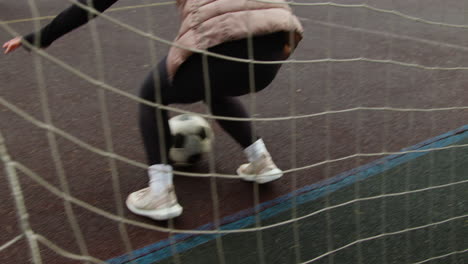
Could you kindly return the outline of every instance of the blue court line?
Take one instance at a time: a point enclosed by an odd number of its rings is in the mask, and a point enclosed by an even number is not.
[[[350,170],[323,181],[303,187],[295,191],[258,205],[261,219],[266,219],[292,208],[292,203],[288,202],[292,197],[296,196],[296,204],[299,205],[319,198],[359,181],[378,174],[414,159],[425,155],[430,152],[418,152],[416,153],[407,153],[390,155],[367,164]],[[177,253],[179,253],[210,241],[223,234],[204,235],[178,234],[172,237],[172,241],[176,241],[175,248],[170,247],[171,241],[167,239],[136,250],[128,254],[105,261],[110,264],[123,264],[132,261],[139,264],[151,264],[168,257],[172,256],[174,248]],[[468,125],[430,139],[404,149],[401,151],[422,150],[432,148],[438,148],[450,145],[468,137]],[[234,230],[250,226],[256,223],[254,208],[250,208],[226,217],[221,220],[221,230]],[[215,227],[213,223],[208,223],[197,228],[194,230],[211,230]]]

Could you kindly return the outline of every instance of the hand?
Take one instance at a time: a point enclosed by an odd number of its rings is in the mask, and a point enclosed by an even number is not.
[[[5,50],[4,49],[4,54],[8,54],[8,53],[12,52],[22,45],[21,41],[22,39],[22,37],[17,37],[8,41],[2,46]]]

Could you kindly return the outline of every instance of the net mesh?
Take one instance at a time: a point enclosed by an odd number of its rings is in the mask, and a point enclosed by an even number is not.
[[[163,28],[176,2],[123,1],[75,34],[80,38],[91,38],[89,53],[82,55],[91,60],[75,62],[62,53],[31,47],[33,64],[27,70],[35,81],[36,92],[18,98],[12,91],[14,85],[24,85],[24,80],[10,80],[8,86],[3,86],[0,102],[3,108],[0,147],[5,179],[2,183],[12,191],[10,199],[17,216],[8,220],[18,222],[17,230],[1,240],[0,253],[11,254],[28,251],[31,263],[52,263],[55,255],[70,263],[104,263],[108,257],[127,253],[130,259],[135,259],[132,252],[143,244],[138,237],[145,231],[163,233],[169,240],[171,259],[174,263],[185,263],[175,235],[213,235],[215,242],[217,263],[230,263],[226,235],[254,234],[256,261],[269,264],[270,231],[290,225],[293,254],[292,263],[340,263],[334,256],[350,248],[354,249],[356,263],[365,263],[371,258],[363,245],[371,240],[380,242],[379,263],[390,263],[394,252],[388,245],[389,239],[403,235],[405,263],[427,263],[450,260],[455,263],[466,255],[468,245],[458,242],[455,223],[466,220],[467,212],[453,207],[448,215],[435,217],[439,191],[445,192],[452,203],[457,203],[456,188],[466,188],[467,177],[457,178],[457,155],[468,146],[462,143],[416,149],[397,150],[462,125],[466,112],[466,95],[463,91],[466,60],[455,56],[467,52],[465,34],[467,9],[464,3],[427,3],[423,1],[406,2],[386,0],[361,2],[289,2],[306,27],[305,38],[299,50],[284,63],[280,84],[286,85],[287,107],[280,107],[281,113],[261,112],[263,103],[272,99],[253,94],[246,98],[252,117],[247,119],[211,115],[209,109],[203,113],[198,107],[168,106],[143,100],[119,84],[119,77],[128,62],[131,71],[126,77],[135,80],[138,75],[145,73],[162,58],[170,45],[175,45]],[[216,148],[208,159],[208,172],[176,170],[176,174],[188,178],[209,179],[212,229],[184,228],[172,220],[163,225],[128,215],[123,204],[123,189],[132,181],[121,174],[148,168],[138,150],[126,151],[121,145],[129,143],[118,133],[132,122],[116,123],[116,106],[124,101],[168,110],[174,113],[195,113],[213,121],[218,120],[253,121],[254,127],[266,132],[268,127],[287,131],[289,138],[281,143],[290,144],[284,172],[292,193],[308,182],[306,176],[320,168],[325,182],[351,164],[355,167],[384,156],[429,153],[428,177],[421,186],[411,181],[413,164],[406,166],[404,187],[395,191],[388,187],[392,185],[389,171],[384,169],[376,192],[372,195],[363,195],[360,179],[354,181],[352,199],[338,201],[326,186],[323,207],[307,211],[298,211],[299,196],[292,194],[289,218],[270,223],[261,216],[264,190],[255,183],[250,191],[253,203],[254,222],[251,227],[223,228],[223,210],[220,181],[239,177],[217,167]],[[95,139],[84,132],[87,128],[72,126],[64,129],[59,107],[68,108],[63,103],[57,105],[52,85],[63,86],[62,81],[54,81],[49,68],[60,69],[59,73],[95,90],[90,100],[97,100],[92,106],[96,116],[91,119]],[[98,197],[114,205],[105,208],[86,198],[87,193],[77,193],[81,180],[90,189],[86,180],[75,179],[76,174],[68,159],[74,158],[73,149],[80,149],[77,155],[101,158],[108,174],[107,184],[99,187],[109,189]],[[28,196],[37,189],[44,193],[44,199],[58,199],[62,201],[61,215],[68,234],[51,234],[40,226],[48,224],[30,204],[34,204]],[[31,21],[36,30],[53,16],[42,16],[49,4],[34,0],[17,8],[32,14],[32,18],[1,19],[2,35],[8,37],[19,35]],[[415,204],[411,196],[423,193],[429,201],[425,220],[411,225],[409,215],[405,215],[403,228],[393,230],[387,214],[394,204],[391,198],[402,198],[404,211],[410,212]],[[129,63],[135,53],[119,54],[120,74],[108,68],[115,63],[111,53],[118,51],[112,38],[121,33],[147,43],[147,57],[137,56],[140,61]],[[304,253],[301,235],[302,222],[323,215],[326,246],[313,252]],[[94,230],[82,219],[82,215],[115,223],[119,245],[112,250],[99,248],[99,234],[107,230]],[[354,230],[352,240],[341,240],[334,232],[337,221],[334,209],[353,207]],[[24,146],[14,138],[14,131],[29,126],[45,133],[44,152],[36,153],[20,150],[34,146],[27,138]],[[377,202],[379,221],[372,236],[364,232],[362,208],[369,201]],[[318,120],[323,142],[319,150],[302,151],[301,144],[311,133],[305,129]],[[437,171],[436,153],[446,150],[452,161],[449,180],[444,182],[435,178],[433,171]],[[410,234],[419,231],[427,232],[429,250],[423,255],[412,258],[409,248],[415,247]],[[441,226],[448,226],[451,238],[449,250],[441,253],[434,231]],[[247,63],[277,63],[234,58],[196,49],[189,49],[204,55],[205,69],[208,56]],[[412,95],[396,88],[405,73],[417,100],[401,100]],[[337,120],[345,122],[356,136],[342,140],[337,129]],[[368,134],[362,132],[376,126],[381,126],[379,143],[374,148]],[[397,126],[420,134],[408,135],[398,142],[391,142]],[[355,99],[340,94],[336,87],[347,83],[346,78],[357,87],[349,88]],[[301,91],[311,86],[317,86],[316,98],[302,98]],[[304,108],[303,100],[321,100],[321,110],[312,106]],[[365,98],[369,88],[381,90],[379,99]],[[29,162],[47,152],[51,162]],[[351,145],[352,153],[334,150],[340,145]],[[313,156],[316,151],[323,152],[317,158],[305,160],[301,155]],[[93,14],[99,14],[94,9],[70,0]],[[444,93],[455,94],[452,101],[443,100]],[[131,46],[132,40],[119,39],[119,44]],[[369,124],[371,116],[377,116],[380,122]],[[85,174],[90,171],[79,167],[78,174]],[[31,141],[41,137],[38,133],[32,134]],[[313,45],[318,38],[323,39],[320,46]],[[422,45],[421,54],[411,56]],[[70,242],[64,243],[57,235],[63,237]],[[371,74],[380,74],[375,81]],[[6,122],[7,118],[22,121]],[[343,46],[358,44],[350,49]],[[80,118],[78,110],[73,118]],[[1,67],[9,69],[8,62]],[[104,199],[103,194],[113,194]],[[93,232],[93,238],[86,237]],[[209,95],[209,82],[206,86]]]

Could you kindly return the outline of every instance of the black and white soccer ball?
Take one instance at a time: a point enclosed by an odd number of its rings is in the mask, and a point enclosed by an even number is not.
[[[169,124],[173,140],[173,144],[170,150],[169,155],[170,158],[176,166],[189,166],[199,161],[202,157],[203,153],[206,153],[210,151],[213,138],[213,132],[208,122],[202,117],[192,114],[181,114],[170,119]]]

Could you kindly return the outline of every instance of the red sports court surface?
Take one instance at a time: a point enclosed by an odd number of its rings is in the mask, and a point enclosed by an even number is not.
[[[299,119],[293,124],[291,120],[257,122],[256,127],[264,139],[278,166],[285,170],[349,156],[358,152],[365,153],[393,152],[465,125],[468,115],[463,108],[468,102],[466,70],[453,67],[468,67],[467,28],[452,26],[468,24],[465,19],[467,10],[462,1],[406,1],[375,0],[366,3],[375,9],[351,6],[298,6],[294,8],[305,26],[305,37],[293,58],[299,60],[366,58],[375,60],[303,63],[284,66],[274,83],[256,96],[255,117],[278,117],[313,114],[359,107],[388,107],[404,109],[424,109],[453,108],[449,110],[423,111],[390,111],[360,110],[318,115]],[[10,158],[33,171],[54,187],[62,189],[45,128],[39,127],[12,110],[12,105],[36,120],[44,122],[40,99],[38,75],[44,78],[53,125],[97,149],[106,150],[97,86],[43,57],[37,69],[33,55],[22,50],[1,58],[0,69],[1,89],[0,127]],[[105,19],[96,20],[101,45],[106,84],[136,96],[141,82],[152,66],[148,45],[155,45],[159,58],[167,53],[168,46],[157,42],[151,43],[143,37]],[[81,147],[62,136],[56,135],[57,145],[71,196],[95,207],[115,215],[118,211],[109,161],[106,157]],[[127,253],[124,242],[127,232],[130,248],[134,250],[167,238],[169,234],[130,225],[121,225],[115,221],[73,204],[73,217],[80,229],[89,255],[104,260]],[[64,200],[50,192],[26,175],[17,171],[32,230],[70,253],[81,254],[66,213]],[[114,152],[135,161],[144,162],[144,155],[136,121],[137,103],[129,98],[110,92],[106,92]],[[174,5],[137,6],[157,1],[121,0],[107,15],[144,31],[152,31],[162,38],[171,40],[177,32],[177,15]],[[192,229],[214,220],[212,179],[206,178],[177,176],[175,180],[177,193],[185,213],[173,222],[176,229]],[[350,158],[287,174],[280,180],[259,188],[259,202],[264,202],[382,157],[381,156]],[[95,51],[90,27],[86,26],[59,40],[46,50],[49,55],[94,78],[98,78]],[[215,179],[220,218],[255,206],[254,188],[252,184],[232,179]],[[29,2],[4,2],[0,2],[0,18],[3,22],[0,41],[4,42],[12,37],[7,28],[23,34],[30,32],[34,27]],[[22,234],[14,201],[4,169],[0,173],[1,195],[0,246]],[[240,148],[215,125],[215,172],[233,175],[238,165],[245,161]],[[146,186],[147,178],[144,169],[122,162],[116,162],[122,203],[128,193]],[[27,263],[31,256],[27,241],[23,238],[0,253],[0,263]],[[56,14],[68,5],[67,1],[36,1],[41,17]],[[40,247],[43,263],[81,263],[64,257],[41,243]],[[156,226],[168,227],[168,222],[157,222],[133,215],[123,207],[124,218]],[[208,159],[189,171],[200,173],[209,172]],[[204,113],[205,107],[198,105],[177,107]],[[335,3],[362,4],[362,1],[337,1]],[[381,10],[395,10],[406,15],[385,12]],[[402,63],[386,63],[377,60],[391,60]],[[426,22],[416,21],[410,17],[424,18]],[[251,103],[247,95],[244,99],[247,106]],[[148,27],[148,16],[153,20]],[[430,21],[446,23],[441,25]]]

